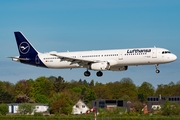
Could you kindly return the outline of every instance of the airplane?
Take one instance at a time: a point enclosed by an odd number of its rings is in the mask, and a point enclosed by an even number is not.
[[[136,48],[124,49],[104,50],[82,51],[72,52],[66,51],[68,52],[58,52],[54,51],[46,53],[41,53],[37,51],[27,39],[21,32],[17,31],[18,32],[14,32],[15,37],[17,44],[17,45],[19,52],[19,56],[12,57],[8,57],[8,58],[12,58],[12,60],[18,62],[26,64],[33,65],[39,67],[58,69],[65,69],[70,68],[68,69],[79,68],[86,68],[86,70],[83,75],[87,77],[91,75],[90,71],[88,70],[92,70],[97,71],[96,75],[100,78],[103,74],[102,70],[103,71],[109,70],[110,71],[125,71],[127,70],[129,66],[150,65],[155,65],[156,71],[156,73],[160,73],[160,70],[158,69],[158,65],[172,62],[176,60],[177,56],[169,51],[169,50],[162,48],[153,47],[149,48]]]

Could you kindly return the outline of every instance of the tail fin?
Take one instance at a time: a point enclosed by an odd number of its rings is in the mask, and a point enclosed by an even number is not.
[[[31,44],[25,37],[21,32],[14,32],[15,37],[16,39],[17,45],[19,52],[20,56],[26,56],[31,55],[35,56],[39,53]]]

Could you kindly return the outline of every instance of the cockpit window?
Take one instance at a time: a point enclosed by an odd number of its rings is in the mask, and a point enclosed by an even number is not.
[[[163,51],[162,54],[168,54],[172,52],[169,51]]]

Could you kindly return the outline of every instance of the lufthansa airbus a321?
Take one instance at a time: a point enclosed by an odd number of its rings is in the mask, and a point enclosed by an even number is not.
[[[156,73],[160,73],[160,70],[158,69],[158,65],[172,62],[176,60],[177,56],[173,54],[168,50],[163,48],[158,48],[154,47],[150,48],[136,48],[126,49],[104,50],[88,51],[68,52],[55,52],[55,51],[47,53],[41,53],[37,51],[21,32],[14,32],[19,52],[20,55],[15,57],[8,57],[10,58],[14,61],[39,67],[58,69],[63,69],[70,68],[68,69],[79,68],[85,68],[86,70],[84,73],[85,76],[90,76],[90,73],[91,74],[89,70],[93,70],[97,71],[96,75],[100,78],[103,74],[102,70],[103,71],[109,70],[114,71],[124,71],[128,69],[128,66],[149,65],[155,65],[156,71]]]

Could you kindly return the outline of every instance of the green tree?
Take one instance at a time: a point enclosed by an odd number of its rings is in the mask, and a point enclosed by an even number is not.
[[[124,78],[119,82],[121,83],[120,92],[122,95],[123,96],[127,95],[132,99],[130,100],[136,99],[137,95],[137,88],[133,81],[131,80],[133,79],[128,78]]]
[[[12,85],[8,83],[10,82],[4,82],[0,81],[0,103],[7,103],[14,102],[14,96],[13,96],[11,91],[13,91],[13,86],[10,86]]]
[[[1,91],[2,89],[12,95],[13,95],[14,91],[14,84],[11,83],[7,81],[6,81],[1,82],[0,80],[0,87]]]
[[[53,83],[57,78],[58,77],[52,76],[48,77],[47,79]]]
[[[22,80],[18,81],[15,85],[15,91],[14,89],[15,93],[16,101],[18,103],[24,103],[29,101],[30,90],[30,86],[29,82],[26,81],[28,80]]]
[[[162,115],[167,116],[169,116],[180,115],[180,107],[178,103],[170,102],[167,100],[162,108]]]
[[[156,90],[155,95],[169,96],[176,95],[174,94],[175,88],[175,84],[172,82],[168,83],[170,84],[162,84],[158,85],[157,89]]]
[[[89,84],[90,87],[94,87],[94,80],[91,80]]]
[[[117,81],[113,83],[111,82],[106,84],[105,89],[109,89],[110,91],[108,95],[111,95],[112,97],[112,99],[119,99],[123,96],[121,92],[120,91],[121,87],[121,83],[118,81]]]
[[[30,86],[29,90],[30,88],[29,92],[28,97],[29,95],[30,99],[34,99],[35,91],[34,87],[35,81],[33,79],[30,79],[26,81],[30,84]]]
[[[30,83],[26,80],[22,80],[18,81],[15,85],[15,90],[16,96],[19,95],[24,95],[24,94],[28,96],[29,98],[30,92]]]
[[[55,92],[61,92],[65,89],[66,85],[65,87],[65,81],[63,77],[59,76],[60,77],[56,78],[53,84],[53,89],[54,87]]]
[[[45,97],[49,97],[52,95],[50,94],[53,88],[53,83],[46,78],[47,77],[42,76],[42,77],[37,78],[34,83],[34,87],[33,85],[34,89],[34,96],[38,95],[39,94],[47,96]]]
[[[6,115],[8,112],[8,106],[5,104],[0,104],[0,114],[2,115]]]
[[[82,79],[79,79],[78,84],[81,85],[83,84]]]
[[[128,101],[131,100],[129,96],[127,95],[125,95],[121,97],[121,101],[122,100]]]
[[[8,92],[2,91],[0,89],[0,103],[7,103],[14,102],[14,97],[10,94]]]
[[[96,84],[93,88],[94,91],[97,98],[98,99],[112,99],[112,95],[111,90],[106,86],[108,85],[97,83]]]
[[[137,98],[137,90],[136,86],[130,78],[123,78],[122,80],[114,82],[115,83],[108,83],[107,86],[111,91],[112,97],[112,99],[120,99],[123,97],[121,96],[126,96],[126,95],[130,97],[131,101],[132,100]]]
[[[50,111],[53,113],[66,114],[70,114],[72,110],[73,102],[70,98],[70,96],[68,94],[64,93],[57,93],[55,94],[54,94],[50,100]]]
[[[20,114],[30,114],[35,110],[35,106],[33,104],[27,103],[21,103],[23,104],[19,104],[18,111]]]
[[[85,80],[83,80],[83,85],[88,86],[90,84]]]
[[[5,91],[6,89],[6,88],[3,82],[1,80],[0,83],[0,91]]]
[[[49,103],[49,101],[48,97],[44,96],[46,95],[36,94],[35,99],[36,101],[34,102],[39,103]]]
[[[153,96],[155,91],[153,85],[147,82],[143,82],[139,88],[138,86],[138,99],[142,102],[143,102],[147,101],[147,97],[149,96]]]
[[[180,84],[176,84],[174,87],[174,94],[172,95],[176,96],[180,96],[180,91],[179,93],[180,89]]]
[[[72,94],[73,93],[76,94],[77,98],[82,100],[86,103],[89,103],[91,101],[96,99],[96,98],[95,94],[93,90],[89,88],[84,85],[80,85],[80,86],[75,87],[70,90]]]

